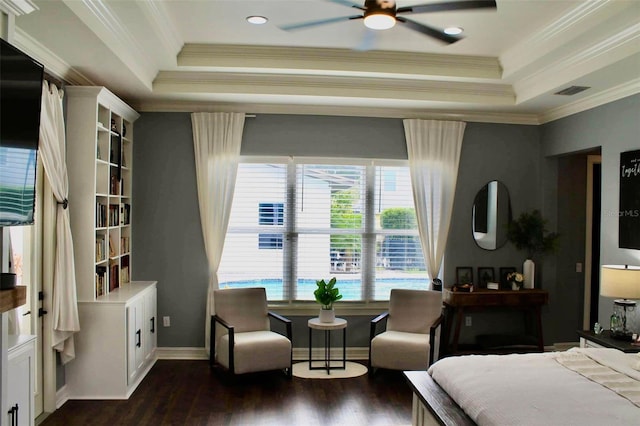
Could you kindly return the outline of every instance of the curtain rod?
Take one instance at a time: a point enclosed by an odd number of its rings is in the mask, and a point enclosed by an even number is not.
[[[48,82],[55,85],[60,89],[61,88],[66,84],[63,80],[57,77],[50,73],[45,69],[43,78]]]

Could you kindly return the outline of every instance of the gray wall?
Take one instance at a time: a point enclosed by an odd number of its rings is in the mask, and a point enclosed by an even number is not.
[[[629,150],[640,149],[640,95],[634,95],[593,109],[546,124],[542,128],[543,153],[548,156],[575,155],[591,149],[601,147],[602,163],[602,187],[601,264],[627,264],[640,265],[640,250],[618,248],[619,170],[620,153]],[[599,321],[607,327],[613,306],[612,299],[601,297],[599,303]],[[629,319],[632,330],[636,331],[640,330],[640,316],[637,310],[631,314]]]
[[[456,266],[473,266],[475,275],[479,266],[509,266],[521,268],[525,256],[509,245],[495,251],[486,251],[477,247],[471,238],[471,206],[476,193],[488,181],[496,179],[504,183],[510,192],[514,216],[537,207],[549,222],[549,229],[562,233],[559,252],[536,264],[537,285],[550,292],[550,303],[542,310],[546,344],[577,340],[575,330],[582,327],[582,274],[575,273],[575,262],[584,262],[584,152],[602,146],[603,164],[603,199],[602,262],[640,264],[640,251],[617,248],[617,216],[606,212],[616,212],[618,201],[618,165],[620,152],[639,148],[640,121],[638,117],[640,95],[631,97],[541,126],[468,123],[464,137],[452,222],[444,267],[445,284],[453,283]],[[208,274],[200,228],[196,188],[190,115],[186,113],[143,113],[136,123],[134,151],[133,279],[158,279],[158,316],[171,316],[171,327],[159,329],[159,347],[202,347],[204,343],[205,300]],[[259,115],[245,121],[242,151],[244,155],[272,155],[407,158],[402,121],[398,119],[281,115]],[[513,328],[512,318],[493,314],[473,314],[473,327],[463,327],[462,341],[473,339],[476,334]],[[349,317],[348,346],[367,346],[369,316]],[[294,346],[307,346],[307,316],[294,317]],[[600,299],[600,321],[606,324],[612,309],[610,299]]]
[[[190,115],[186,113],[143,113],[135,125],[134,161],[133,278],[158,280],[158,317],[171,316],[171,327],[159,329],[159,347],[200,347],[204,345],[204,316],[207,281],[207,265],[200,229],[194,167]],[[451,230],[444,268],[445,283],[451,283],[457,266],[488,266],[515,266],[520,269],[524,256],[508,246],[492,252],[479,249],[471,238],[471,205],[476,192],[489,180],[498,179],[510,190],[514,213],[538,207],[543,192],[540,188],[540,127],[528,126],[468,123],[465,133]],[[385,158],[407,158],[402,121],[398,119],[306,116],[260,115],[246,120],[243,141],[242,153],[246,155],[292,155]],[[349,317],[348,345],[353,346],[367,346],[369,316]],[[306,321],[309,316],[294,318],[294,345],[301,348],[307,345]],[[464,332],[475,332],[476,328],[493,328],[494,321],[481,319]]]

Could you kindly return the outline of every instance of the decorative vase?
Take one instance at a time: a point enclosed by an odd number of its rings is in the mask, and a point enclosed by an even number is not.
[[[331,309],[320,309],[319,320],[323,323],[330,323],[334,322],[335,318],[335,312],[333,308]]]
[[[521,285],[514,281],[512,281],[511,284],[512,290],[520,290],[521,286]]]
[[[523,264],[524,286],[522,286],[526,289],[533,289],[535,281],[535,266],[534,262],[530,259],[526,259]]]

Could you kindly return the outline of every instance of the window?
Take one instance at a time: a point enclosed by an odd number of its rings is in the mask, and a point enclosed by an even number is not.
[[[408,166],[405,162],[351,161],[344,163],[329,161],[306,161],[287,159],[280,161],[267,162],[246,161],[239,165],[231,214],[219,271],[220,287],[238,287],[265,286],[269,301],[312,301],[316,280],[336,277],[345,301],[367,301],[388,300],[391,288],[427,289],[428,282],[417,227]]]
[[[278,203],[259,203],[259,225],[278,225],[282,226],[284,223],[284,204],[280,202]],[[260,233],[258,243],[260,249],[283,249],[283,241],[282,234],[278,234]]]

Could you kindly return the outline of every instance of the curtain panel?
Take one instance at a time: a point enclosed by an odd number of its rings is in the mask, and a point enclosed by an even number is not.
[[[205,323],[205,348],[209,354],[211,346],[215,342],[210,342],[210,319],[214,309],[214,291],[218,289],[218,271],[226,234],[234,191],[245,117],[245,113],[195,113],[191,114],[194,146],[197,186],[201,224],[209,270],[209,279],[207,295]]]
[[[60,353],[63,364],[73,359],[75,355],[73,333],[80,331],[77,302],[73,243],[70,225],[70,217],[68,208],[68,179],[66,161],[66,142],[62,100],[63,92],[45,81],[43,87],[41,114],[39,151],[46,175],[51,185],[53,194],[57,202],[56,223],[56,245],[55,252],[52,307],[53,327],[52,346]]]
[[[403,123],[405,132],[417,220],[422,248],[429,277],[433,279],[438,277],[443,259],[450,223],[456,185],[461,148],[466,123],[462,122],[410,119],[404,119]]]

